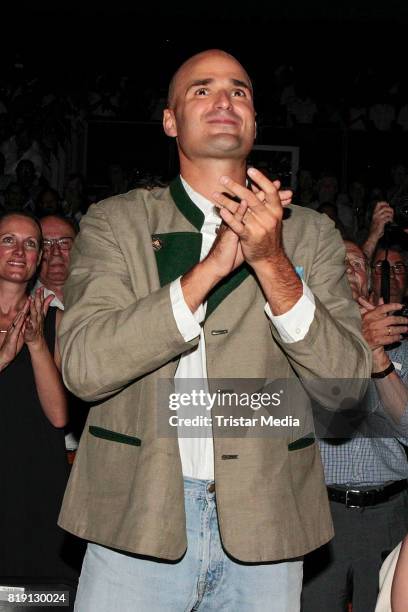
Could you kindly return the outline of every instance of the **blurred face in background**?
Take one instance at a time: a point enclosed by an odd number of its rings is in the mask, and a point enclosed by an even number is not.
[[[44,215],[50,215],[54,214],[58,212],[60,207],[59,202],[58,194],[53,190],[47,190],[43,191],[37,203],[38,213]]]
[[[312,190],[314,185],[313,182],[313,178],[310,171],[302,169],[299,171],[298,180],[298,186],[302,191],[307,190]]]
[[[317,187],[318,199],[320,203],[329,202],[335,202],[337,196],[338,190],[338,183],[336,177],[332,176],[325,176],[318,180]]]
[[[346,252],[346,260],[345,258],[346,271],[352,294],[354,300],[357,301],[358,297],[368,297],[368,281],[369,275],[368,263],[366,257],[360,248],[354,243],[350,241],[344,241]]]
[[[401,303],[404,298],[407,286],[407,267],[403,255],[397,251],[389,250],[387,255],[387,259],[390,264],[390,301],[392,302]],[[373,281],[373,292],[377,304],[381,294],[381,263],[385,258],[385,251],[380,248],[375,255],[373,262],[373,273],[372,277]]]
[[[18,183],[22,185],[25,189],[31,186],[35,179],[35,168],[33,164],[30,160],[21,160],[18,164],[16,170],[16,175]]]

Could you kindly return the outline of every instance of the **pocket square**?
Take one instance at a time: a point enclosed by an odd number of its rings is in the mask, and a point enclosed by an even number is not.
[[[298,276],[303,280],[304,280],[304,270],[303,266],[295,266],[295,270]]]

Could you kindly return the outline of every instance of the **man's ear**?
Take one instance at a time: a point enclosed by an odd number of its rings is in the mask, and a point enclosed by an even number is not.
[[[257,123],[255,119],[255,127],[254,136],[254,140],[256,140],[257,136]]]
[[[173,138],[177,136],[177,132],[176,121],[175,116],[173,110],[167,108],[163,112],[163,128],[166,135]]]

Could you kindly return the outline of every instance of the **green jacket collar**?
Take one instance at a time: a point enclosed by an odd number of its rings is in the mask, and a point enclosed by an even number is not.
[[[182,183],[180,175],[170,183],[170,193],[179,211],[193,226],[198,232],[183,232],[175,231],[164,234],[154,234],[152,237],[161,286],[166,285],[185,273],[199,262],[202,242],[201,230],[205,219],[204,213],[197,207],[188,195]],[[206,319],[216,309],[219,304],[251,274],[249,266],[245,263],[224,279],[213,289],[208,297]]]
[[[170,184],[170,193],[177,207],[183,216],[200,232],[205,220],[204,213],[196,206],[187,193],[182,183],[180,176],[177,176]]]

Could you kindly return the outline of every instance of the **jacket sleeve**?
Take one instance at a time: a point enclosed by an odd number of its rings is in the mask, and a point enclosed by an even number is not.
[[[170,284],[141,296],[136,296],[132,285],[127,262],[113,231],[102,203],[91,207],[81,222],[81,230],[76,240],[72,253],[70,272],[64,291],[66,309],[59,330],[59,339],[62,358],[62,371],[65,384],[74,394],[87,401],[101,400],[117,392],[136,379],[158,368],[198,343],[198,337],[189,342],[184,341],[175,321],[170,296]]]
[[[305,337],[300,341],[288,343],[283,341],[275,327],[271,324],[272,334],[287,356],[294,370],[313,398],[325,407],[336,408],[346,408],[353,405],[364,396],[371,373],[371,352],[361,333],[361,318],[357,304],[353,301],[345,269],[345,248],[342,240],[332,221],[325,215],[320,215],[318,222],[320,227],[311,268],[305,281],[315,297],[315,309],[314,318]]]

